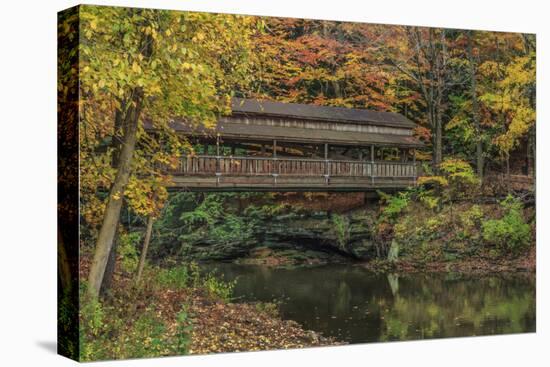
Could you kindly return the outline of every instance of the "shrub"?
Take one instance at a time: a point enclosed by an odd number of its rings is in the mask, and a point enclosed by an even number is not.
[[[448,222],[446,217],[441,215],[431,217],[427,218],[422,221],[417,223],[415,227],[414,237],[415,241],[426,241],[433,240],[440,237],[445,231],[445,227]]]
[[[191,332],[193,328],[187,311],[187,307],[188,306],[184,305],[179,313],[178,312],[177,318],[178,324],[176,330],[175,341],[173,349],[174,354],[188,354],[189,346],[191,342]]]
[[[134,232],[130,233],[125,233],[120,235],[119,242],[117,248],[117,253],[121,256],[122,260],[120,264],[123,272],[130,273],[134,273],[137,269],[139,258],[137,248],[141,240],[141,234],[138,232]]]
[[[166,326],[158,311],[155,307],[148,307],[144,310],[140,310],[138,314],[133,313],[127,308],[110,304],[101,304],[96,301],[84,301],[82,305],[80,317],[81,326],[80,331],[80,359],[84,361],[153,357],[186,354],[191,340],[191,322],[188,316],[185,305],[177,316],[177,326],[175,332],[170,332]],[[124,298],[117,301],[128,303]]]
[[[481,227],[481,221],[483,217],[483,211],[479,205],[473,205],[470,209],[460,214],[460,218],[462,226],[462,232],[464,237],[467,238],[477,240],[479,237],[479,230]]]
[[[400,192],[395,195],[389,195],[379,191],[382,201],[386,204],[382,211],[382,219],[390,221],[394,221],[398,216],[401,213],[406,209],[409,203],[410,199],[409,194],[404,192]]]
[[[350,236],[350,226],[349,219],[343,215],[336,214],[332,216],[332,221],[337,238],[339,247],[340,249],[344,250],[349,240]]]
[[[166,329],[162,319],[151,309],[147,309],[144,313],[140,315],[127,332],[128,342],[123,344],[126,349],[126,358],[138,358],[168,355],[167,346],[171,345],[165,340]]]
[[[423,191],[418,197],[418,198],[423,205],[427,208],[431,210],[433,210],[439,207],[440,202],[439,198],[433,196],[431,192],[432,191]]]
[[[418,184],[421,185],[429,185],[443,187],[447,187],[449,184],[448,180],[445,177],[441,176],[422,176],[418,178]]]
[[[410,218],[407,217],[402,219],[397,223],[393,226],[394,236],[395,239],[401,242],[405,242],[409,237],[410,239]]]
[[[159,268],[155,270],[156,274],[155,279],[156,283],[160,288],[181,289],[191,286],[197,288],[200,284],[200,273],[198,264],[194,262],[166,268]]]
[[[420,177],[418,181],[419,185],[426,185],[434,187],[437,192],[448,200],[452,201],[458,198],[466,197],[475,193],[479,185],[480,181],[470,164],[464,160],[453,158],[447,158],[439,165],[440,175],[425,176]]]
[[[483,212],[480,206],[478,205],[473,205],[470,209],[462,213],[460,217],[463,225],[468,228],[471,228],[479,224],[481,220],[483,217]]]
[[[104,327],[104,313],[101,304],[96,300],[92,301],[82,302],[80,312],[80,359],[85,361],[105,358],[103,347],[103,339],[102,335]]]
[[[179,266],[171,268],[160,268],[157,272],[156,278],[156,282],[161,288],[180,289],[186,288],[189,284],[190,277],[189,272],[187,266]]]
[[[425,227],[429,234],[439,230],[443,223],[438,217],[432,217],[427,220],[425,224]]]
[[[483,239],[488,243],[494,245],[499,249],[516,253],[528,244],[530,239],[530,227],[524,220],[522,214],[522,203],[510,195],[499,204],[505,209],[505,215],[500,219],[495,219],[489,220],[482,225]]]
[[[237,281],[233,281],[227,282],[217,277],[212,273],[205,275],[202,282],[204,288],[208,293],[212,297],[218,298],[224,302],[230,302],[236,282]]]

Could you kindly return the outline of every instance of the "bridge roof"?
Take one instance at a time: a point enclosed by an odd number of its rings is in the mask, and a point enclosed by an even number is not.
[[[272,126],[264,126],[228,123],[218,123],[216,131],[220,133],[221,137],[239,139],[247,139],[252,140],[257,139],[274,140],[302,143],[327,143],[349,145],[373,145],[418,147],[423,146],[414,136],[386,134],[365,133],[319,129],[291,128]]]
[[[359,109],[287,103],[233,98],[232,103],[232,115],[220,118],[214,128],[208,129],[201,125],[194,125],[182,118],[172,120],[169,125],[177,132],[183,135],[191,135],[215,138],[218,133],[222,138],[236,140],[249,140],[264,141],[275,140],[302,143],[324,143],[348,145],[372,145],[406,147],[423,147],[422,143],[414,136],[385,133],[381,130],[376,132],[363,132],[329,128],[328,122],[339,123],[360,124],[407,129],[411,129],[418,126],[400,114],[388,112],[381,112]],[[251,124],[243,122],[240,116],[249,116],[288,119],[312,120],[327,124],[327,128],[313,128],[280,126],[268,124]],[[145,121],[144,126],[146,130],[155,130],[151,121]]]
[[[283,117],[310,120],[362,124],[408,128],[415,128],[416,124],[399,113],[374,111],[365,109],[325,106],[309,104],[287,103],[265,100],[232,98],[232,110],[234,115],[240,114],[249,115],[259,115],[275,117]]]
[[[179,134],[207,137],[215,139],[218,133],[223,139],[257,141],[267,141],[274,140],[301,143],[324,143],[348,145],[371,145],[405,147],[422,147],[423,145],[416,137],[405,135],[384,134],[343,131],[339,131],[324,129],[313,129],[244,124],[229,122],[219,121],[214,128],[208,129],[201,125],[197,126],[193,126],[182,120],[172,120],[170,126]],[[145,125],[145,130],[155,130],[150,122],[146,120]]]

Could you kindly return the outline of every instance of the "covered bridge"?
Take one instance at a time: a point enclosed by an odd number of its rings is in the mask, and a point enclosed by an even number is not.
[[[377,189],[399,189],[415,184],[418,173],[414,150],[423,144],[412,135],[416,124],[397,113],[371,111],[362,109],[323,106],[234,98],[232,102],[232,115],[220,117],[213,129],[194,128],[182,120],[173,120],[170,125],[180,134],[185,135],[196,147],[197,155],[183,156],[177,169],[170,172],[173,176],[173,189],[236,191],[241,190],[292,191],[365,191]],[[146,124],[146,128],[153,128]]]

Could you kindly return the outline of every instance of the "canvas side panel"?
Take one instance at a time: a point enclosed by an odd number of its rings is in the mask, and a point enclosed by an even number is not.
[[[58,13],[58,193],[58,348],[58,353],[69,358],[78,360],[80,355],[79,344],[79,226],[79,104],[79,7],[74,7]]]

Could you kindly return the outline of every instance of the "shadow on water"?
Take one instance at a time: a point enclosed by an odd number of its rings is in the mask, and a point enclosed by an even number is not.
[[[305,327],[352,343],[500,334],[528,332],[535,332],[535,276],[526,274],[511,274],[470,278],[447,274],[375,274],[357,266],[341,265],[331,265],[309,268],[275,269],[262,266],[249,266],[220,263],[205,265],[206,270],[216,269],[227,280],[237,279],[234,295],[244,301],[280,302],[280,309],[283,318],[295,320]]]

